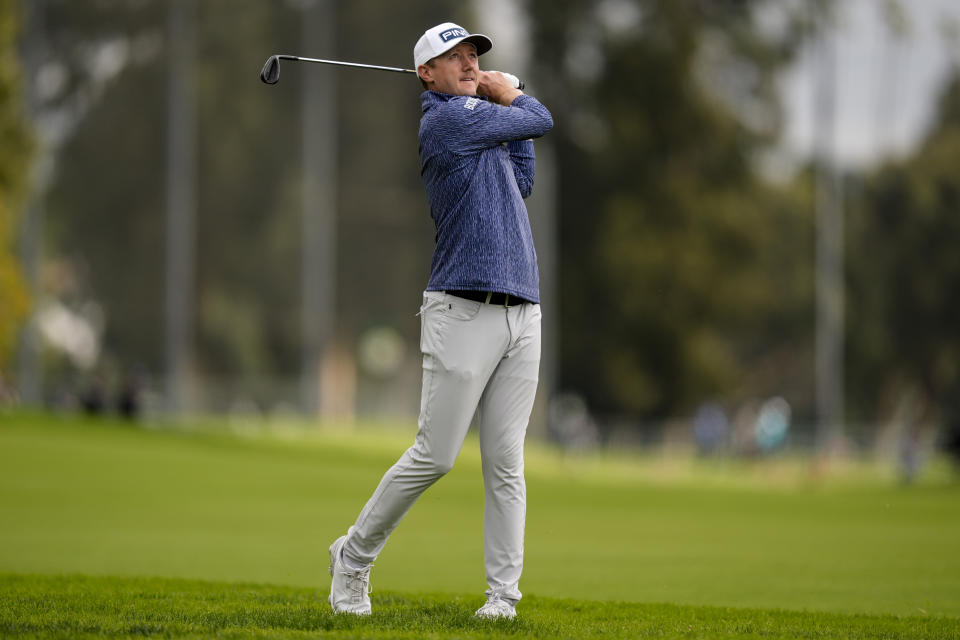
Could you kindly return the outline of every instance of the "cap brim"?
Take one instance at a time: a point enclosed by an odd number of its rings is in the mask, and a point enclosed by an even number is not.
[[[460,42],[469,42],[475,45],[478,55],[482,55],[492,49],[492,41],[486,35],[480,34],[473,34],[461,40]]]

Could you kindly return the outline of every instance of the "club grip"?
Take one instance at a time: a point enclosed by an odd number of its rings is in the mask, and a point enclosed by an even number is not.
[[[523,90],[525,86],[523,82],[516,76],[512,74],[505,72],[497,72],[500,73],[507,78],[510,82],[513,87],[520,90]]]

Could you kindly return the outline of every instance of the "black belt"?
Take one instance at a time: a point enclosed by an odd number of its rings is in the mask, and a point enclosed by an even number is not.
[[[447,290],[445,293],[458,297],[474,301],[491,304],[499,306],[510,307],[530,303],[526,299],[500,292],[493,292],[462,290]]]

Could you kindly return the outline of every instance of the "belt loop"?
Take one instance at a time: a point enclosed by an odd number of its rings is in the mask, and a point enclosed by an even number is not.
[[[489,304],[491,300],[493,293],[494,292],[487,292],[485,303]]]
[[[509,308],[510,304],[510,296],[509,294],[505,294],[504,302],[504,306],[505,308]]]

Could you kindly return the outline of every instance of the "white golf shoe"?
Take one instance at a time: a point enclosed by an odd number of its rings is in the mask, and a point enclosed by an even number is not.
[[[342,548],[348,536],[344,535],[339,538],[329,547],[330,559],[329,572],[332,578],[330,593],[328,599],[334,613],[351,613],[357,615],[371,615],[371,605],[369,595],[371,591],[369,580],[371,565],[363,569],[353,569],[345,564],[341,555]]]
[[[479,609],[475,612],[475,617],[489,619],[511,619],[515,618],[516,614],[515,606],[507,601],[501,598],[499,594],[495,594],[488,597],[487,602]]]

